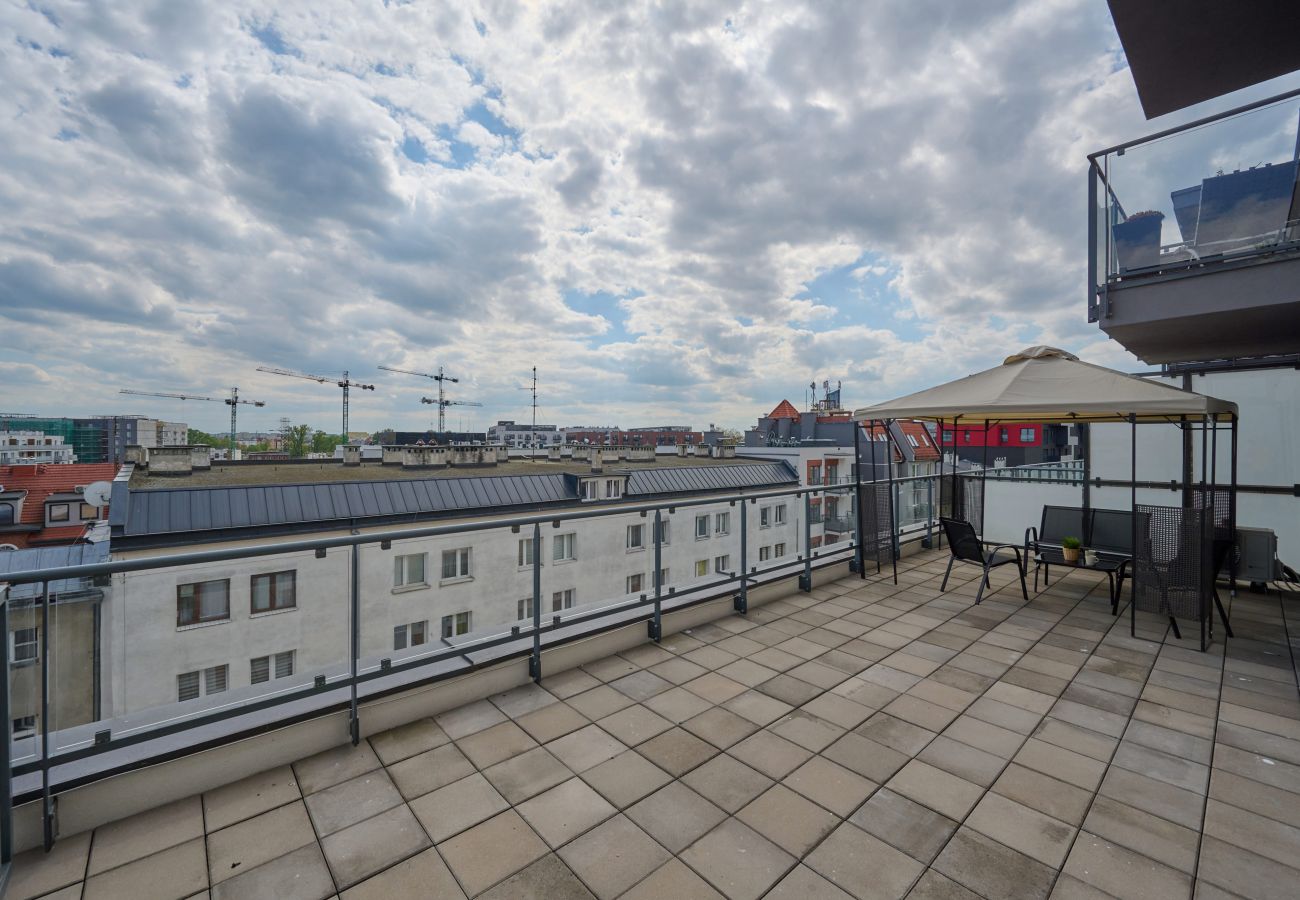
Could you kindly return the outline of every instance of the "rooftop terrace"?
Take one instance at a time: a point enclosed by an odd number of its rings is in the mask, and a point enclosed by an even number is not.
[[[1203,653],[1139,614],[1139,638],[1129,637],[1127,610],[1112,618],[1104,584],[1079,571],[1024,602],[1006,572],[974,607],[976,570],[955,571],[947,594],[937,591],[948,554],[930,551],[900,561],[898,586],[881,577],[840,579],[568,671],[322,754],[80,834],[61,836],[48,856],[38,849],[17,857],[8,897],[234,897],[490,897],[604,898],[1157,897],[1294,897],[1300,857],[1300,700],[1285,608],[1276,595],[1242,594],[1230,603],[1236,637]]]

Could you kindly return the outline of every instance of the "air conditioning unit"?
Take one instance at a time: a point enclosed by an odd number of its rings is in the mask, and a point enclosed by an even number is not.
[[[79,494],[84,494],[86,489],[86,485],[78,485],[73,488],[74,493]]]
[[[1252,587],[1276,580],[1280,577],[1280,568],[1277,556],[1277,536],[1273,530],[1260,528],[1238,527],[1235,551],[1237,555],[1237,579],[1251,582]]]

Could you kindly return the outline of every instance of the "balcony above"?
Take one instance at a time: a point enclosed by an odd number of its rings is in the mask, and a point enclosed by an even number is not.
[[[1300,101],[1296,92],[1093,154],[1090,169],[1090,320],[1145,362],[1156,364],[1266,356],[1300,352]]]

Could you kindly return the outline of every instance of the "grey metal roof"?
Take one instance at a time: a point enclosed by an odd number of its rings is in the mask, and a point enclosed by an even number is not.
[[[107,561],[109,556],[109,541],[91,543],[0,551],[0,582],[4,582],[4,574],[11,572],[102,563]],[[89,586],[89,579],[59,579],[48,584],[51,595],[86,590]],[[10,590],[10,599],[28,599],[40,596],[41,586],[33,583],[13,586]]]
[[[798,476],[783,460],[774,462],[700,467],[690,466],[636,470],[630,471],[625,496],[655,496],[678,493],[713,491],[764,486],[778,486],[798,483]]]

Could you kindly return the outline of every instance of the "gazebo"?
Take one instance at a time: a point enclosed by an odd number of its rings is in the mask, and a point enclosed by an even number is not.
[[[1035,346],[1007,357],[999,366],[894,400],[856,410],[852,420],[876,425],[901,418],[936,421],[941,433],[963,422],[988,426],[1003,423],[1129,423],[1131,427],[1131,482],[1134,620],[1137,607],[1168,613],[1178,635],[1175,613],[1195,614],[1200,621],[1204,649],[1210,595],[1219,562],[1226,556],[1235,585],[1235,561],[1229,551],[1236,523],[1238,409],[1235,404],[1081,361],[1076,356],[1056,348]],[[1193,484],[1191,441],[1184,440],[1182,507],[1143,506],[1137,503],[1137,425],[1171,424],[1201,437],[1201,480]],[[979,478],[959,477],[954,456],[950,481],[946,479],[945,462],[940,463],[940,512],[975,524],[983,538],[984,491],[988,441]],[[1230,434],[1230,485],[1227,491],[1216,488],[1218,432],[1226,423]],[[1090,455],[1085,450],[1082,502],[1085,515],[1090,505]],[[873,490],[868,509],[873,521],[881,519],[879,493]],[[864,514],[859,512],[859,569],[864,561]],[[890,491],[889,523],[892,530],[894,517]],[[862,429],[855,427],[855,446]],[[1218,610],[1228,628],[1221,603]]]

